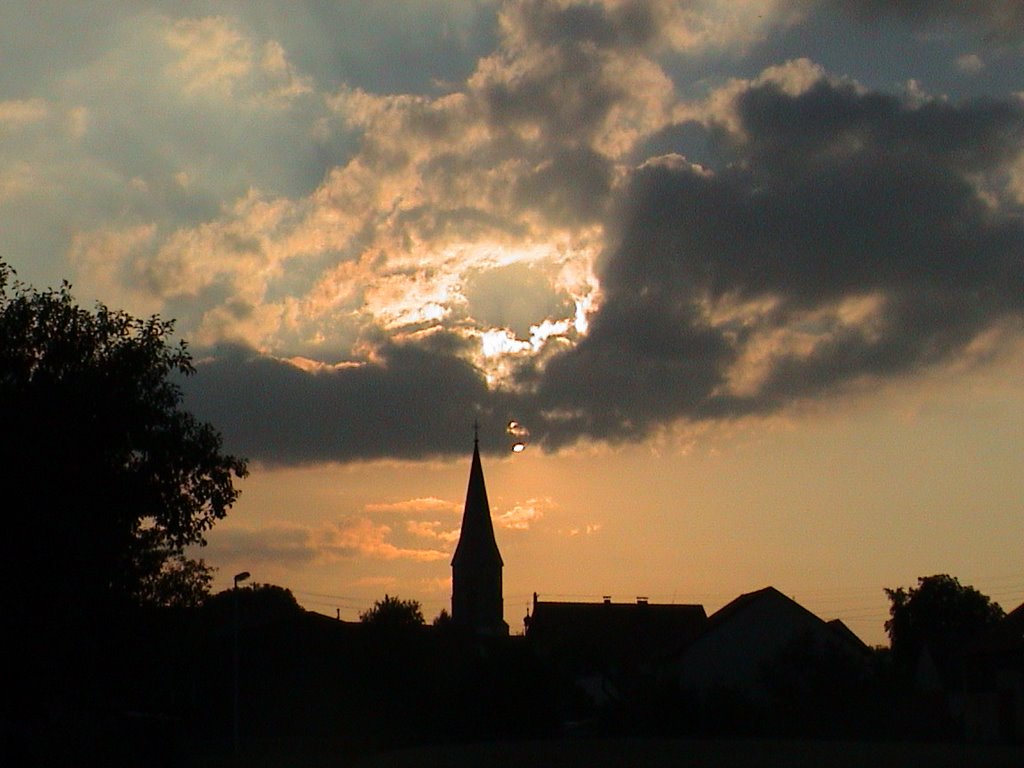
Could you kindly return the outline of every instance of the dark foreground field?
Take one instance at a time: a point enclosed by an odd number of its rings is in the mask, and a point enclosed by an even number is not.
[[[636,768],[844,768],[1019,768],[1024,765],[1024,748],[944,744],[810,742],[769,740],[587,740],[579,739],[428,747],[384,753],[358,763],[358,768],[468,768],[475,765],[493,768],[575,768],[582,766],[601,768],[623,767]]]

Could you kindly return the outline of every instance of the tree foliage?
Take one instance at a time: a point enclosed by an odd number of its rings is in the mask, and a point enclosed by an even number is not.
[[[209,596],[204,602],[203,612],[215,622],[227,622],[233,620],[237,608],[244,624],[264,624],[287,619],[300,615],[304,612],[291,591],[287,588],[271,584],[255,583],[248,585],[222,591]]]
[[[0,261],[0,477],[11,502],[5,534],[5,567],[19,562],[29,585],[19,609],[85,613],[102,602],[190,602],[209,585],[209,568],[185,557],[186,547],[205,544],[204,535],[230,508],[239,494],[232,481],[247,474],[244,460],[222,453],[220,433],[182,409],[182,394],[174,378],[195,373],[185,342],[172,342],[173,322],[153,316],[143,320],[99,304],[91,311],[76,305],[67,282],[55,290],[36,291],[16,281],[11,269]]]
[[[420,603],[415,600],[403,600],[397,597],[385,594],[384,598],[375,602],[372,608],[360,614],[360,621],[374,626],[386,628],[402,628],[419,626],[425,623]]]
[[[949,675],[965,644],[981,630],[999,621],[1004,615],[1002,608],[988,597],[972,587],[961,585],[957,578],[943,574],[918,578],[918,587],[889,589],[885,590],[890,602],[890,617],[884,625],[890,639],[894,663],[905,670],[912,669],[917,663],[922,650],[927,647],[941,673]]]
[[[213,578],[214,569],[206,564],[204,560],[189,558],[180,552],[167,558],[162,565],[161,569],[141,581],[137,593],[140,602],[148,604],[180,608],[194,608],[203,605],[209,596]]]

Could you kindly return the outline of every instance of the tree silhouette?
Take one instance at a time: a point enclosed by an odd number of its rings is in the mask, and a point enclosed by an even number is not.
[[[204,602],[203,611],[216,622],[227,622],[232,620],[236,608],[240,608],[246,622],[258,624],[263,624],[295,617],[304,613],[290,589],[278,585],[257,583],[246,586],[225,590],[209,596]]]
[[[173,379],[195,373],[185,342],[172,343],[173,323],[154,316],[143,320],[99,304],[91,311],[76,305],[66,282],[57,290],[36,291],[15,280],[12,269],[0,261],[0,475],[7,509],[1,559],[10,583],[25,585],[14,595],[8,589],[8,620],[46,616],[64,623],[79,621],[98,608],[141,603],[190,603],[209,586],[209,568],[185,556],[186,546],[204,544],[204,533],[226,513],[239,495],[232,480],[246,475],[245,461],[222,453],[220,434],[182,409],[182,393]]]
[[[417,600],[404,600],[385,594],[384,598],[375,602],[372,608],[360,614],[360,621],[373,626],[385,628],[402,628],[420,626],[425,623],[420,604]]]
[[[192,608],[202,606],[209,596],[214,570],[201,559],[193,559],[179,553],[165,559],[161,569],[140,584],[138,594],[140,602],[148,604],[181,608]]]
[[[890,639],[894,664],[905,672],[911,672],[918,662],[921,652],[927,648],[940,674],[948,681],[956,677],[959,659],[965,644],[981,630],[997,622],[1004,614],[1002,608],[988,597],[972,587],[961,585],[956,577],[941,574],[918,578],[918,586],[905,591],[902,587],[884,590],[891,601],[890,618],[884,625]]]

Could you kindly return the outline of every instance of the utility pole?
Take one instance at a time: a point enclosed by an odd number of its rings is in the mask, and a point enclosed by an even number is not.
[[[236,762],[239,755],[240,745],[239,689],[239,604],[238,585],[250,577],[250,573],[246,570],[234,576],[234,584],[233,591],[234,595],[233,648],[233,751]]]

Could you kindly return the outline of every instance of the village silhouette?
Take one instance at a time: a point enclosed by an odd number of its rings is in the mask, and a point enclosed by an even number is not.
[[[424,622],[417,603],[386,595],[356,623],[303,610],[285,587],[253,583],[249,572],[236,574],[233,588],[209,597],[199,608],[143,608],[100,625],[84,623],[91,635],[74,639],[74,661],[55,666],[28,663],[34,676],[11,693],[31,706],[60,710],[35,719],[15,710],[5,721],[5,765],[279,765],[283,754],[303,765],[347,765],[354,759],[440,745],[501,745],[509,764],[568,764],[584,753],[593,765],[697,765],[712,749],[721,761],[731,745],[740,750],[735,765],[778,763],[747,762],[750,755],[776,744],[874,744],[874,752],[841,747],[854,763],[833,762],[835,750],[796,764],[875,764],[879,754],[911,744],[927,745],[884,764],[945,764],[966,745],[994,749],[978,765],[1013,765],[1024,733],[1024,606],[953,649],[925,644],[913,660],[895,659],[889,649],[868,647],[840,621],[822,619],[770,585],[741,595],[710,615],[699,604],[655,604],[641,597],[629,602],[552,602],[535,593],[523,634],[511,635],[503,616],[502,559],[493,530],[479,446],[475,437],[459,542],[452,557],[452,603],[430,626]],[[478,753],[464,762],[441,760],[429,764],[479,764],[490,759]],[[651,758],[646,751],[654,744],[682,745]],[[512,756],[521,744],[537,745],[519,763]],[[36,637],[29,659],[48,651]],[[53,741],[52,723],[61,723],[60,740]],[[68,638],[49,638],[55,649]]]

